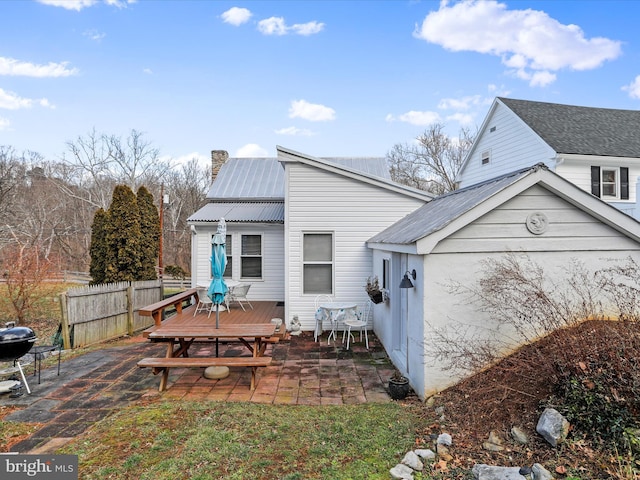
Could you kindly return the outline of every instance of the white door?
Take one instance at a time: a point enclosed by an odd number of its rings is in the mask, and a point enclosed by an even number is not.
[[[407,348],[408,338],[407,334],[408,316],[408,290],[399,288],[404,272],[406,272],[408,262],[406,254],[394,253],[392,257],[392,267],[390,295],[390,299],[392,311],[392,320],[393,326],[392,341],[393,349],[392,354],[393,360],[396,365],[403,373],[407,373]]]

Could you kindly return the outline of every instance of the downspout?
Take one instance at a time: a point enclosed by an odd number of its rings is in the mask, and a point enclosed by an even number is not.
[[[557,173],[556,168],[563,163],[565,159],[563,157],[556,155],[551,159],[554,163],[553,171],[556,173]]]

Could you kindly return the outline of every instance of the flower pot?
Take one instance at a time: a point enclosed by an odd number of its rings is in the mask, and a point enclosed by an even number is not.
[[[382,291],[379,291],[375,293],[370,293],[369,296],[370,298],[374,304],[378,304],[383,302],[383,295]]]
[[[410,387],[408,379],[403,377],[402,379],[390,379],[388,385],[389,394],[393,400],[401,400],[405,398],[408,394],[410,390]]]

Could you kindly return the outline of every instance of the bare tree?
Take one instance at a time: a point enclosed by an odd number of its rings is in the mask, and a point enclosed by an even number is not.
[[[166,265],[177,265],[188,271],[190,267],[190,231],[187,224],[186,219],[206,203],[206,193],[209,186],[211,177],[209,168],[202,168],[195,158],[177,169],[171,170],[165,178],[165,192],[169,197],[169,202],[164,209],[164,256]]]
[[[80,190],[68,189],[64,192],[71,197],[80,196],[81,199],[95,208],[108,208],[112,192],[116,185],[123,184],[135,192],[142,184],[150,188],[160,184],[164,175],[173,167],[170,161],[160,159],[159,150],[143,139],[143,134],[134,129],[125,140],[115,135],[98,134],[95,129],[84,136],[79,136],[75,141],[67,142],[69,157],[65,156],[62,161],[75,172],[75,185],[80,187]]]
[[[397,182],[420,189],[426,190],[438,195],[455,189],[455,178],[462,163],[474,140],[474,135],[466,128],[461,128],[457,138],[453,138],[444,133],[445,125],[438,123],[428,126],[425,132],[416,138],[416,143],[396,144],[387,154],[392,179]]]

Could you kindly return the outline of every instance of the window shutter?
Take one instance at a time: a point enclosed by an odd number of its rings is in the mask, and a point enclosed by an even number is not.
[[[600,197],[600,166],[591,166],[591,193],[596,196]]]
[[[629,200],[629,172],[627,167],[620,167],[620,198],[623,200]]]

